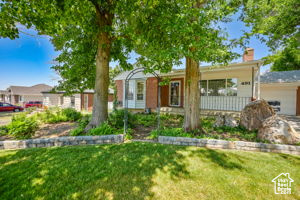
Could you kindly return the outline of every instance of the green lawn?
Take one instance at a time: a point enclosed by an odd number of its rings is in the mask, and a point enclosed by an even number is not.
[[[167,200],[186,199],[269,199],[300,199],[300,157],[281,154],[219,150],[211,150],[202,148],[166,145],[147,143],[132,143],[117,145],[57,147],[53,148],[39,148],[14,151],[0,151],[0,199],[122,199],[163,199]],[[271,180],[282,172],[288,172],[294,180],[292,191],[292,195],[275,195],[273,184]]]

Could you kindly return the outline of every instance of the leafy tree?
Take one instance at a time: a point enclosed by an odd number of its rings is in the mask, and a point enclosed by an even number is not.
[[[271,48],[273,55],[266,58],[266,64],[272,63],[271,70],[276,71],[291,70],[295,70],[299,69],[300,52],[299,48],[300,35],[299,31],[300,25],[300,4],[298,0],[246,0],[244,3],[244,7],[241,19],[253,30],[245,35],[249,36],[256,35]]]
[[[195,130],[201,128],[199,120],[200,115],[199,110],[199,103],[200,97],[198,83],[199,85],[199,62],[225,63],[237,56],[229,50],[238,42],[236,41],[229,41],[226,33],[217,25],[221,21],[225,21],[229,20],[228,16],[237,11],[240,5],[240,1],[224,1],[220,0],[210,1],[202,1],[183,1],[180,3],[158,1],[155,6],[147,9],[145,18],[137,18],[134,29],[143,34],[137,36],[136,41],[143,41],[135,45],[135,49],[141,56],[138,61],[144,66],[151,65],[153,70],[159,70],[165,72],[171,70],[172,66],[180,64],[182,59],[186,58],[185,83],[185,97],[184,101],[185,109],[185,120],[184,127],[186,131]],[[145,12],[142,9],[137,12]],[[164,6],[167,9],[160,9]]]
[[[274,55],[269,56],[266,58],[266,62],[267,64],[272,63],[271,70],[274,71],[285,71],[296,70],[300,70],[300,52],[299,43],[295,42],[296,43],[290,43],[285,49],[277,51]]]

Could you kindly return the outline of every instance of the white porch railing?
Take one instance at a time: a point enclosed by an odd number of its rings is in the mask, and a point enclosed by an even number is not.
[[[201,96],[200,104],[200,108],[204,110],[214,110],[233,111],[241,111],[250,101],[251,103],[251,97],[247,97],[227,96]]]

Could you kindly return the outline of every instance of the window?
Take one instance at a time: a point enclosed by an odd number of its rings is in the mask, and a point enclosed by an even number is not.
[[[144,100],[144,82],[137,82],[137,100]]]
[[[227,83],[226,95],[229,96],[237,96],[237,78],[233,78],[231,79],[227,79],[226,83]]]
[[[128,87],[128,94],[127,99],[129,100],[133,100],[134,98],[134,89],[132,84],[129,84],[132,82],[129,82]]]
[[[225,96],[226,94],[226,79],[218,79],[214,80],[208,80],[208,96]]]
[[[238,81],[237,78],[232,78],[230,79],[223,79],[205,80],[201,80],[200,83],[200,92],[201,96],[237,96],[237,85]]]
[[[170,105],[173,106],[180,106],[180,82],[178,81],[173,81],[171,82],[170,83]]]
[[[207,80],[204,80],[200,81],[200,92],[201,96],[207,96]]]
[[[71,96],[71,107],[75,107],[75,96]]]
[[[19,96],[19,102],[23,102],[23,96]]]

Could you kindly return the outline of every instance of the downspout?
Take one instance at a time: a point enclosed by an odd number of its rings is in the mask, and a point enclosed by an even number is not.
[[[256,73],[258,73],[257,82],[258,82],[257,89],[257,99],[260,100],[260,69],[261,65],[259,64],[257,64],[258,68],[258,72]]]
[[[252,99],[250,100],[254,101],[255,89],[255,85],[254,72],[254,67],[252,67]]]

